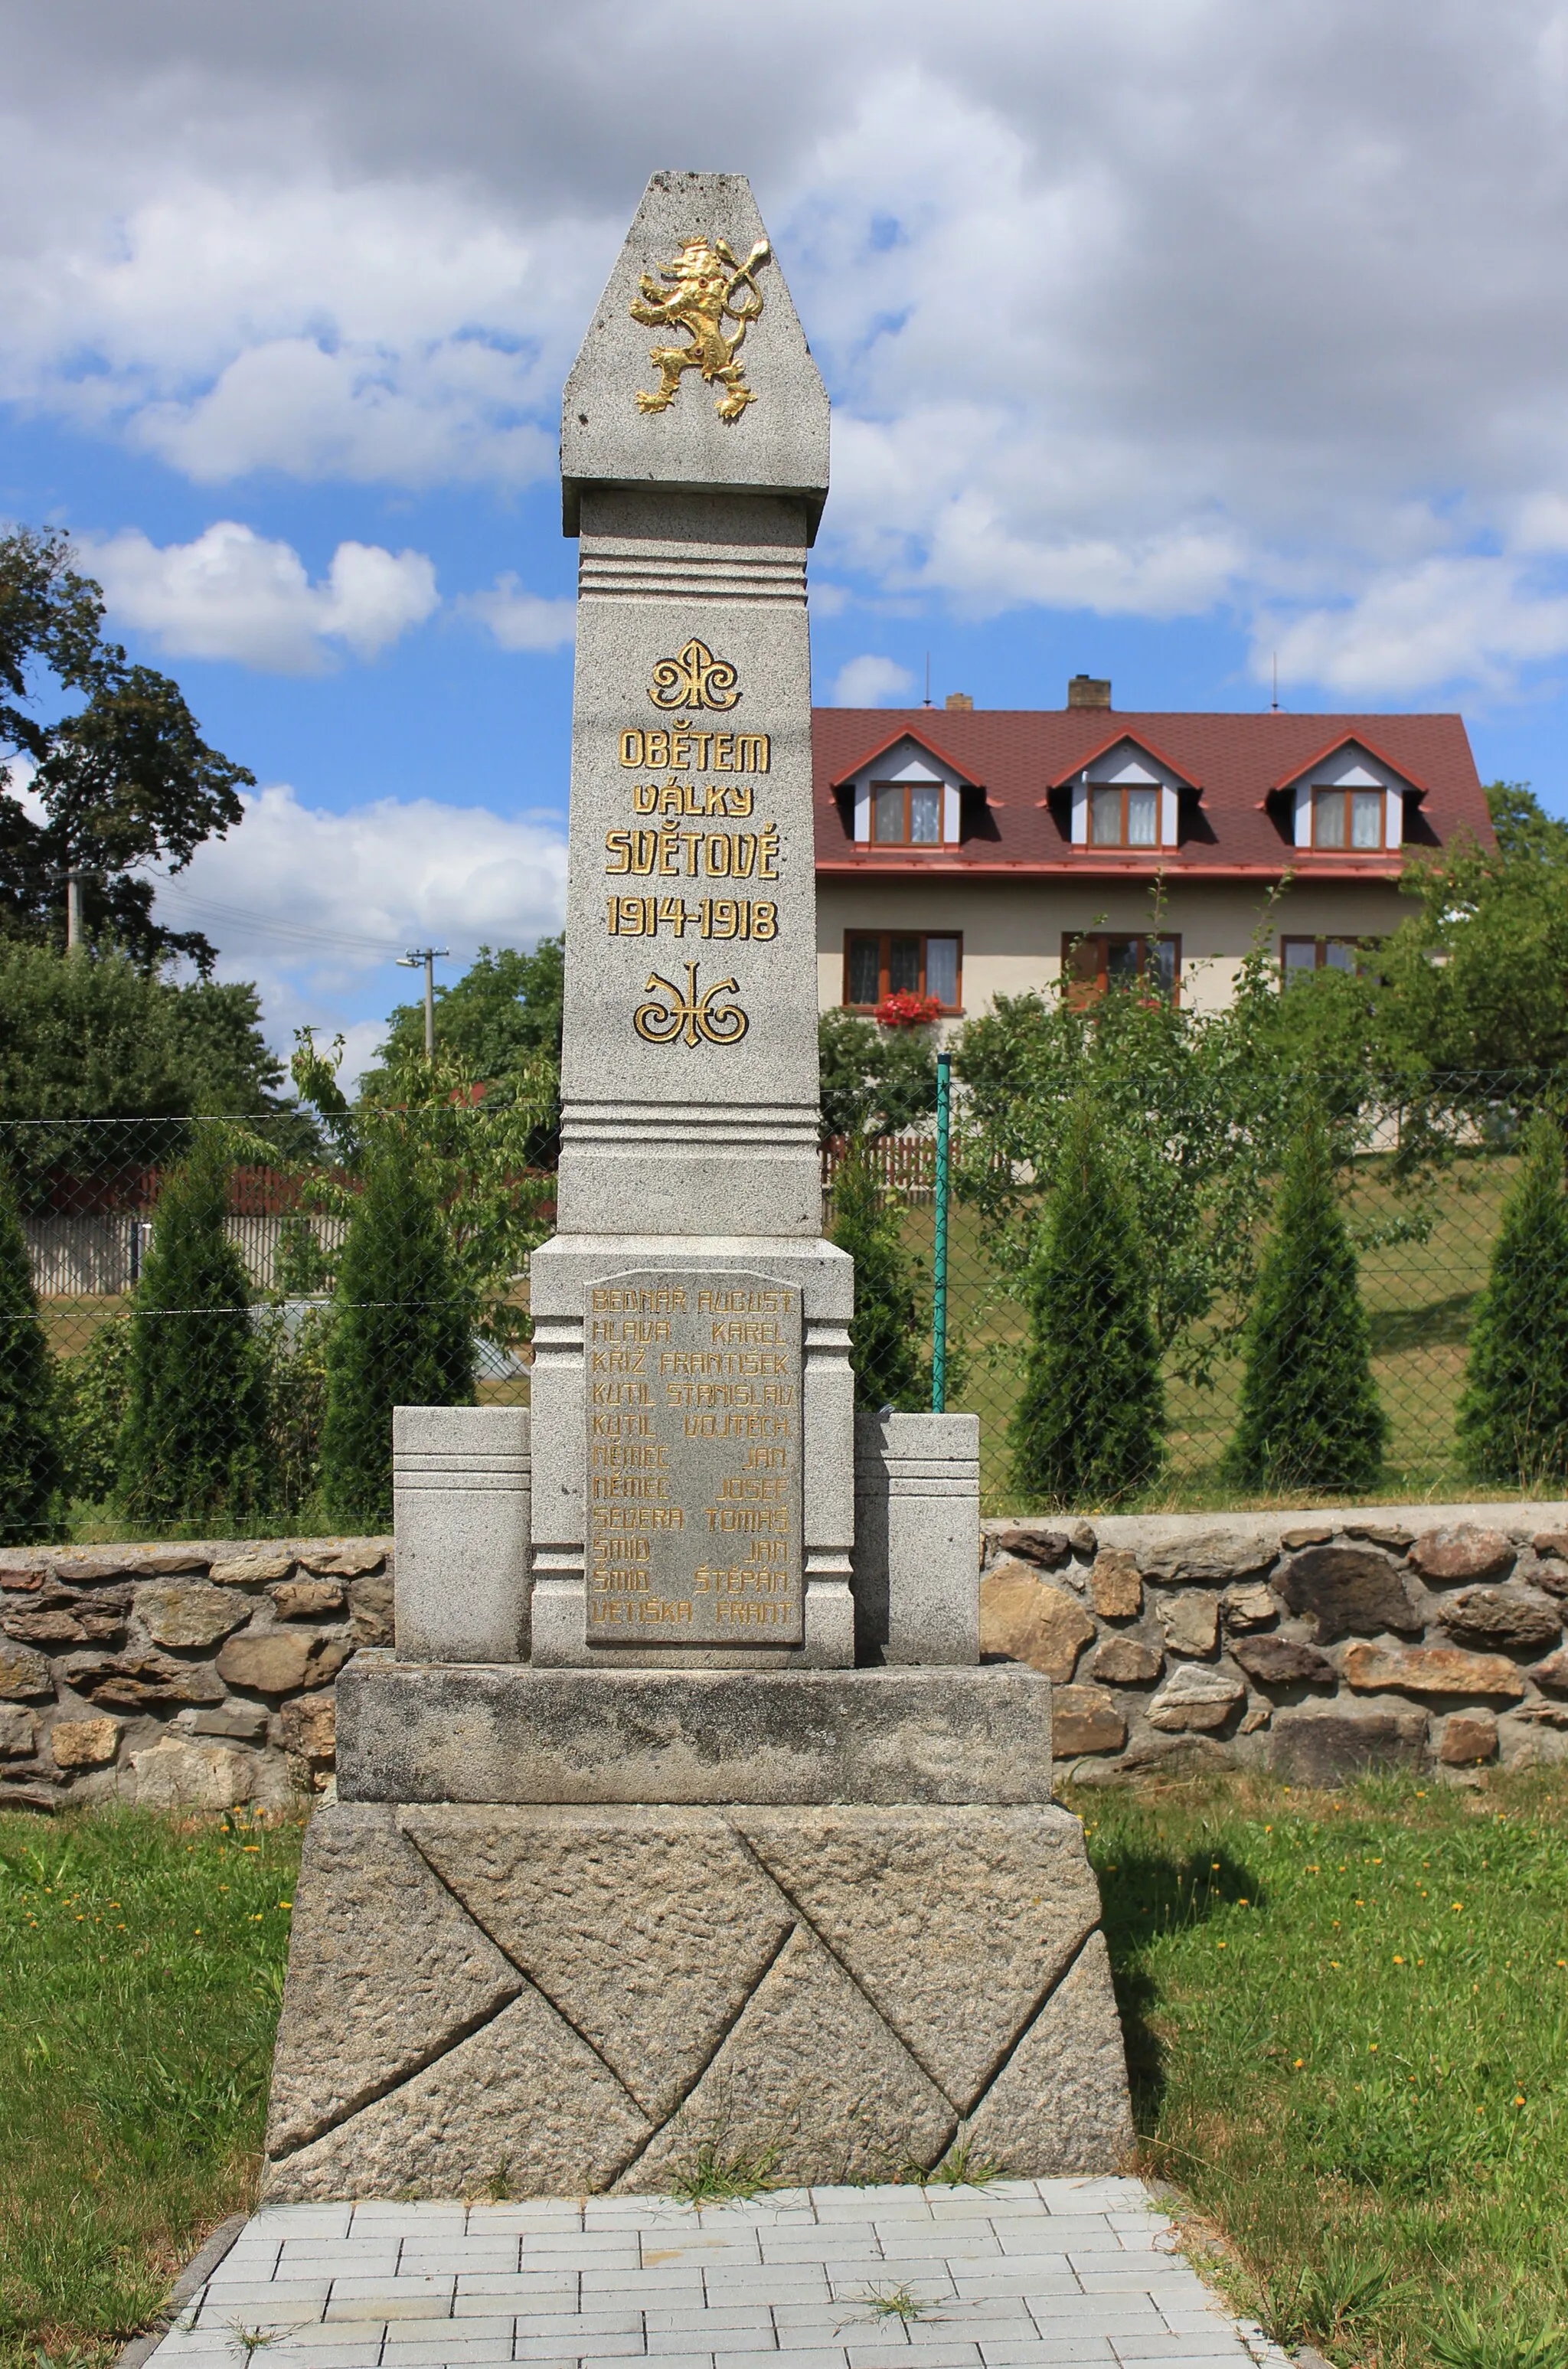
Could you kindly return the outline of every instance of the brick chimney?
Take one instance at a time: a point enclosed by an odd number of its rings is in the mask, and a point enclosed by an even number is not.
[[[1081,672],[1069,681],[1067,704],[1069,709],[1089,708],[1108,710],[1111,706],[1111,683],[1109,680],[1093,678]]]
[[[972,696],[965,692],[955,692],[947,693],[944,703],[945,709],[950,712],[967,712],[972,710],[974,704]]]

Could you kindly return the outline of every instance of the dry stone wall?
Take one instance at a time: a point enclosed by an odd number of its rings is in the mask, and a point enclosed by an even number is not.
[[[1055,1752],[1082,1779],[1251,1766],[1326,1782],[1379,1764],[1468,1769],[1568,1757],[1568,1504],[1368,1509],[1361,1512],[987,1523],[982,1542],[981,1658],[1024,1663],[1053,1677]],[[390,1539],[315,1539],[0,1551],[0,1808],[120,1799],[165,1808],[300,1807],[328,1786],[335,1766],[335,1678],[358,1646],[393,1643],[393,1547]]]
[[[1496,1761],[1514,1766],[1568,1757],[1568,1505],[1378,1508],[1334,1513],[987,1523],[982,1544],[981,1659],[1024,1662],[1053,1677],[1054,1750],[1082,1778],[1263,1766],[1301,1781],[1331,1781],[1381,1764],[1469,1769]]]
[[[358,1646],[391,1643],[393,1620],[392,1542],[387,1539],[337,1538],[0,1551],[0,1805],[52,1809],[71,1801],[125,1800],[164,1809],[299,1806],[326,1786],[336,1761],[333,1679]]]

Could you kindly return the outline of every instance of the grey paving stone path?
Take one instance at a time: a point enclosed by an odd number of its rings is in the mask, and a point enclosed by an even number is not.
[[[486,2369],[522,2362],[542,2369],[594,2369],[649,2359],[664,2369],[760,2369],[758,2356],[779,2356],[781,2369],[1146,2369],[1166,2363],[1186,2369],[1288,2369],[1283,2356],[1228,2314],[1174,2248],[1172,2224],[1135,2179],[1059,2180],[955,2189],[824,2187],[696,2210],[665,2198],[280,2206],[258,2211],[152,2356],[158,2369]]]

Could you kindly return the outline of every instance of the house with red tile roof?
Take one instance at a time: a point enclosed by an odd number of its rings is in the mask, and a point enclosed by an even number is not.
[[[1433,856],[1463,834],[1489,847],[1494,839],[1464,724],[1459,715],[1114,711],[1107,681],[1076,677],[1064,709],[981,711],[957,693],[941,709],[818,709],[813,716],[820,1004],[868,1011],[900,990],[935,999],[952,1018],[983,1011],[996,995],[1054,987],[1065,965],[1089,993],[1112,979],[1145,978],[1191,1004],[1223,1003],[1273,894],[1285,886],[1267,932],[1283,979],[1322,967],[1354,967],[1358,945],[1386,936],[1414,909],[1401,886],[1412,860]]]

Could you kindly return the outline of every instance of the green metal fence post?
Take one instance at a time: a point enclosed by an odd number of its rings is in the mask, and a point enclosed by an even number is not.
[[[948,1211],[950,1174],[950,1117],[951,1055],[942,1050],[937,1056],[937,1082],[934,1249],[933,1263],[933,1411],[944,1413],[946,1383]]]

